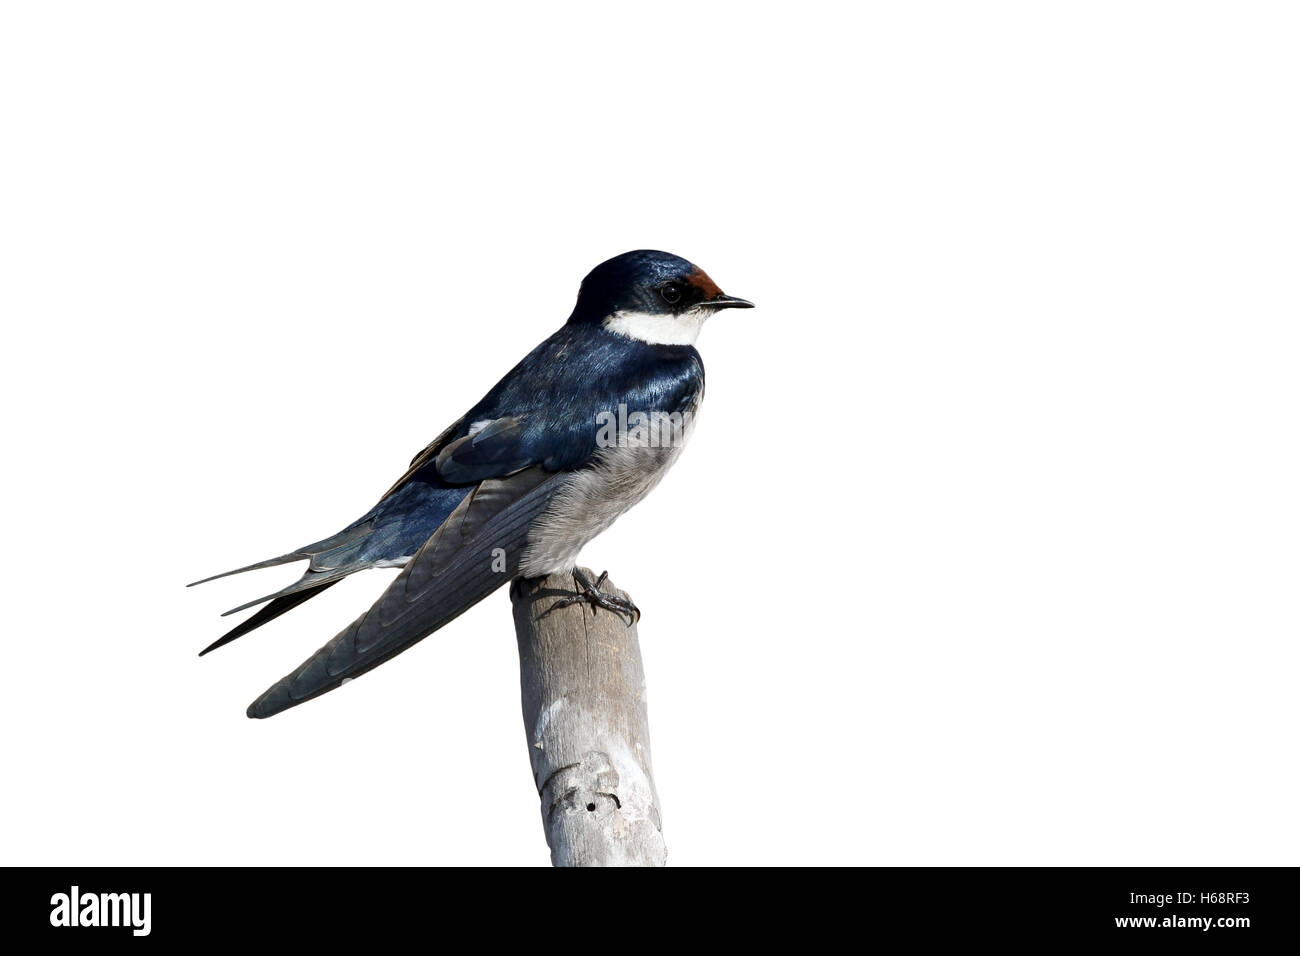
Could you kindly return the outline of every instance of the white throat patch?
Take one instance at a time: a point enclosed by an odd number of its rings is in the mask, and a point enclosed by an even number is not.
[[[680,345],[694,345],[704,322],[708,317],[710,310],[697,308],[678,315],[622,310],[615,312],[603,320],[603,327],[618,334],[651,344]]]

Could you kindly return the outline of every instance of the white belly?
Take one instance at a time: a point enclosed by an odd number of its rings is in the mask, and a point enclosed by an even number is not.
[[[613,524],[617,518],[647,495],[659,482],[679,456],[692,430],[693,423],[688,419],[680,437],[668,447],[614,447],[598,450],[593,466],[574,473],[531,529],[519,569],[525,577],[536,577],[551,573],[571,571],[576,565],[578,554],[586,543]]]

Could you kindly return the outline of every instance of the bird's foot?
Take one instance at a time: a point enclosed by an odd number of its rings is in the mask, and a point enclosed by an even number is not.
[[[603,608],[619,615],[628,615],[628,627],[640,619],[641,613],[638,607],[630,601],[609,593],[602,592],[600,588],[608,576],[608,572],[602,572],[594,584],[581,569],[575,568],[572,573],[575,583],[579,589],[578,593],[559,599],[546,610],[541,616],[548,614],[552,611],[579,603],[587,603],[592,605],[594,615],[596,608]]]

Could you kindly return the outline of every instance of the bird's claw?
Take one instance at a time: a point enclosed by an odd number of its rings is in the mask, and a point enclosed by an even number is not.
[[[602,592],[600,588],[608,576],[608,572],[602,572],[594,583],[579,569],[575,568],[573,572],[574,581],[579,589],[577,593],[559,599],[548,608],[541,616],[548,614],[552,611],[579,603],[588,603],[593,607],[593,616],[598,608],[603,608],[617,614],[626,614],[628,618],[627,624],[629,628],[640,619],[641,613],[638,607],[630,601],[609,593]]]

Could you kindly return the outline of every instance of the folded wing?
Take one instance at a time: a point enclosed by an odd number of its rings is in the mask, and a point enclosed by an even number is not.
[[[248,709],[248,717],[266,718],[324,693],[390,659],[443,626],[516,575],[530,525],[546,507],[564,476],[533,466],[502,478],[485,479],[461,504],[414,557],[374,606],[292,672],[263,693]]]

